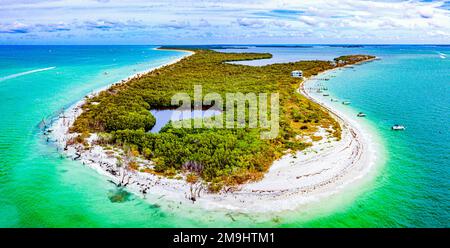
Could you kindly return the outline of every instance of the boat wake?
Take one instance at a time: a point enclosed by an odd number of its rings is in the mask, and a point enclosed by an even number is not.
[[[32,70],[15,74],[14,74],[0,78],[0,82],[3,81],[10,79],[15,78],[26,75],[38,72],[50,70],[57,68],[55,67],[47,67],[49,68],[44,68]]]

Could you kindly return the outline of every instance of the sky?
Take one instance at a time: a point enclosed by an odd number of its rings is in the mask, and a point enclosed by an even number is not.
[[[270,0],[233,0],[223,1],[201,0],[153,0],[149,1],[137,0],[0,0],[0,44],[256,44],[426,44],[450,44],[450,0]]]

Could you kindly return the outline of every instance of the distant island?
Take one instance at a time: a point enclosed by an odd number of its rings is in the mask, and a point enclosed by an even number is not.
[[[315,46],[305,45],[255,45],[255,47],[273,48],[311,48]]]
[[[364,55],[341,56],[333,61],[303,61],[257,67],[232,64],[224,62],[272,58],[270,53],[223,53],[201,48],[174,46],[164,46],[159,49],[176,49],[188,51],[192,54],[173,63],[117,83],[107,89],[87,97],[67,111],[66,118],[58,120],[54,125],[52,134],[61,148],[71,157],[102,171],[112,178],[118,186],[129,186],[142,194],[164,191],[175,198],[184,194],[187,199],[194,201],[201,199],[201,192],[215,198],[228,192],[239,191],[242,184],[260,181],[275,162],[284,158],[289,154],[296,154],[318,142],[340,141],[342,137],[342,127],[339,120],[327,110],[316,102],[298,91],[303,79],[290,76],[292,71],[301,70],[305,79],[325,71],[372,60],[374,56]],[[190,95],[194,94],[193,89],[196,84],[201,84],[204,93],[217,92],[224,96],[229,92],[256,93],[278,92],[280,96],[280,131],[275,139],[261,139],[259,135],[260,128],[209,129],[205,128],[174,128],[172,121],[157,133],[149,132],[155,124],[155,118],[149,110],[168,109],[173,108],[171,97],[178,92],[186,92]]]
[[[362,45],[327,45],[330,47],[334,47],[349,48],[361,48],[365,46]]]

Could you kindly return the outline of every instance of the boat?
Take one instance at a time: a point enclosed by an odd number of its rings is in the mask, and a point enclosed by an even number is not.
[[[362,112],[359,112],[357,115],[357,117],[366,117],[366,114]]]
[[[392,130],[399,131],[404,130],[407,128],[402,125],[395,125],[391,127]]]
[[[345,105],[349,105],[352,103],[349,101],[343,101],[342,104]]]
[[[329,96],[329,94],[328,93],[324,93],[323,96]]]
[[[316,92],[318,93],[322,93],[322,90],[318,89],[317,90]]]
[[[331,102],[339,102],[339,100],[337,99],[333,99],[332,97]]]

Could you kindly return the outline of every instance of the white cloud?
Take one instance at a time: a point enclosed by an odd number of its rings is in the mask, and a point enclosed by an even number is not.
[[[251,37],[259,29],[258,35],[266,35],[270,37],[286,37],[287,41],[293,43],[303,41],[302,37],[315,37],[325,40],[344,38],[357,40],[369,39],[401,40],[408,41],[429,34],[429,42],[450,39],[447,29],[450,30],[450,10],[441,7],[446,1],[423,2],[418,0],[393,1],[381,0],[306,0],[299,1],[285,0],[232,0],[227,1],[205,0],[201,1],[187,0],[144,1],[132,0],[45,0],[41,1],[21,0],[17,1],[0,0],[0,32],[7,35],[41,32],[66,32],[79,37],[95,30],[122,32],[121,35],[138,30],[144,30],[149,33],[160,30],[160,37],[176,38],[181,31],[188,33],[193,40],[205,41],[204,37]]]
[[[302,23],[303,22],[308,25],[313,26],[317,25],[318,23],[316,19],[314,17],[310,16],[300,16],[299,19]]]
[[[16,22],[4,24],[0,24],[0,33],[20,34],[28,33],[32,31],[32,27],[29,26],[29,25],[19,22],[16,21]]]
[[[249,28],[260,28],[265,27],[266,23],[264,21],[260,20],[245,18],[238,18],[237,21],[238,25],[242,27]]]

